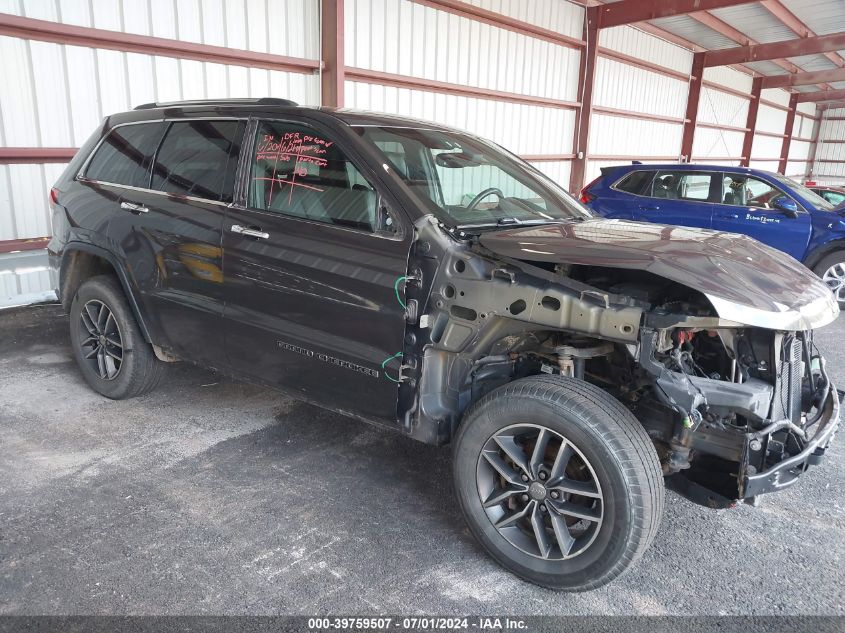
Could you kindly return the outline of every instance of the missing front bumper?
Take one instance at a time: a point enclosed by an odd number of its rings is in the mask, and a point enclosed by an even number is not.
[[[765,445],[767,441],[784,428],[782,423],[774,423],[758,432],[746,434],[746,438],[743,459],[741,463],[739,482],[739,499],[745,499],[755,497],[759,495],[782,490],[794,484],[809,466],[818,464],[832,441],[840,422],[840,395],[835,389],[831,389],[825,403],[822,417],[815,425],[815,434],[807,440],[802,450],[759,472],[755,472],[751,466],[756,446]]]

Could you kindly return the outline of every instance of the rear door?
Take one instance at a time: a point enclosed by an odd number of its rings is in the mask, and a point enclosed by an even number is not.
[[[634,219],[665,224],[704,228],[711,228],[711,218],[714,208],[713,202],[715,198],[714,185],[717,181],[714,173],[702,171],[678,170],[660,170],[655,175],[647,191],[638,201]]]
[[[226,281],[225,342],[230,365],[257,380],[294,391],[330,408],[395,423],[397,392],[405,330],[403,291],[412,234],[404,219],[386,212],[372,172],[329,131],[294,119],[254,121],[242,198],[229,209],[223,235],[223,269]]]
[[[166,129],[153,161],[149,185],[122,191],[120,212],[111,223],[109,233],[122,249],[138,283],[147,314],[163,337],[159,343],[181,357],[217,366],[226,364],[222,343],[223,284],[221,236],[226,207],[233,199],[235,174],[246,122],[233,119],[197,119],[166,122]]]
[[[792,217],[773,207],[773,201],[781,196],[789,196],[775,185],[762,178],[730,173],[724,173],[721,178],[722,200],[714,214],[713,229],[746,234],[768,245],[783,251],[800,260],[805,253],[812,231],[811,216],[798,205],[799,211],[796,217]]]

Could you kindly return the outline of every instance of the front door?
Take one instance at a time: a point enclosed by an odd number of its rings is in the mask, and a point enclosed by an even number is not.
[[[223,235],[223,270],[226,282],[225,343],[230,365],[255,379],[296,392],[327,407],[394,423],[405,327],[403,279],[406,274],[411,234],[403,218],[388,214],[375,187],[330,134],[299,122],[259,121],[251,145],[243,204],[229,208]]]
[[[796,216],[792,217],[773,207],[773,201],[786,194],[772,184],[760,178],[727,173],[722,176],[722,201],[713,216],[713,229],[745,234],[801,260],[806,250],[811,234],[811,221],[808,213],[800,209]]]
[[[178,356],[215,366],[226,364],[222,345],[223,285],[221,236],[226,207],[232,200],[235,174],[246,121],[202,119],[198,120],[169,122],[152,164],[151,181],[143,187],[124,189],[119,212],[110,223],[109,233],[122,249],[141,293],[141,299],[161,336],[157,341]]]
[[[713,209],[713,184],[716,180],[714,173],[680,170],[662,170],[657,173],[652,181],[650,190],[644,196],[638,197],[638,204],[634,212],[635,219],[664,224],[703,228],[710,228]]]

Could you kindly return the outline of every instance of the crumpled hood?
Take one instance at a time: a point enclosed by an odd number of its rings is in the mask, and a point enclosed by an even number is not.
[[[587,221],[510,229],[481,234],[480,244],[496,254],[515,259],[644,270],[702,292],[710,300],[720,317],[748,325],[777,329],[810,329],[830,323],[838,313],[838,306],[831,292],[814,274],[793,258],[744,235],[701,229],[595,218]]]

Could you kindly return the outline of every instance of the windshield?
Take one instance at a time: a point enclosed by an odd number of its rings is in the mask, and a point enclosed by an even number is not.
[[[356,132],[382,152],[388,166],[419,196],[427,203],[433,203],[433,211],[446,223],[459,228],[479,228],[503,226],[513,224],[537,224],[588,218],[591,214],[562,189],[536,169],[496,145],[465,134],[434,130],[391,127],[355,127]]]
[[[778,180],[792,188],[798,194],[815,208],[827,211],[833,210],[835,206],[805,186],[789,178],[776,173],[771,174]]]

